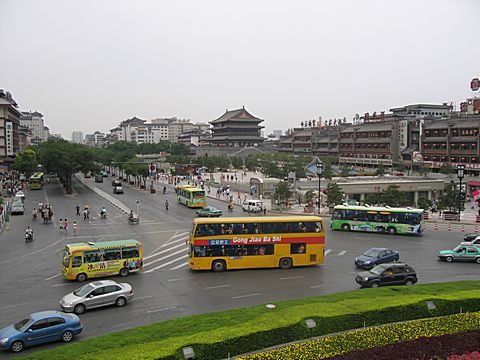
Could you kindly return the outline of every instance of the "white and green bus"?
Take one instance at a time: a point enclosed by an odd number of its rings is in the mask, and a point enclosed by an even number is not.
[[[384,207],[359,206],[349,205],[340,205],[334,207],[331,222],[331,230],[354,231],[358,231],[382,233],[387,233],[392,235],[399,234],[421,235],[423,230],[422,217],[423,209]]]
[[[202,207],[206,206],[206,195],[205,190],[200,188],[185,186],[179,186],[176,190],[177,199],[179,203],[187,206],[191,208],[195,208]]]

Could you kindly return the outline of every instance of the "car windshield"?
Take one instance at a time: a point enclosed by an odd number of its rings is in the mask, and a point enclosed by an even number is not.
[[[73,294],[79,297],[83,297],[87,295],[93,288],[90,284],[87,284],[83,286],[74,291]]]
[[[380,252],[378,249],[370,249],[366,251],[363,255],[366,256],[370,257],[377,258]]]
[[[29,323],[31,319],[30,318],[26,318],[14,324],[14,326],[15,330],[20,331],[25,327],[25,325]]]
[[[452,250],[455,252],[461,252],[463,248],[460,244],[459,246],[458,246]]]
[[[370,270],[369,272],[375,275],[381,275],[386,268],[386,266],[382,265],[378,265],[380,266],[377,266]]]

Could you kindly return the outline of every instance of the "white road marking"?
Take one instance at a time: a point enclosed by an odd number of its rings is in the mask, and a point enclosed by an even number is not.
[[[54,287],[63,286],[70,285],[70,283],[63,283],[59,284],[56,284],[50,285]]]
[[[171,250],[184,246],[185,247],[184,243],[177,245],[165,250],[161,251],[157,253],[152,253],[152,254],[145,257],[144,256],[144,260],[147,260],[151,258],[162,254],[170,251]]]
[[[185,232],[183,233],[177,234],[173,236],[172,235],[172,239],[176,237],[177,237],[189,234],[191,232]]]
[[[184,258],[188,257],[187,253],[186,255],[185,255],[173,260],[166,263],[158,266],[152,269],[145,271],[145,273],[149,273],[161,268],[162,268],[178,261]]]
[[[291,277],[287,277],[281,278],[278,280],[284,280],[299,279],[304,278],[304,276],[295,276]]]
[[[179,281],[192,279],[192,277],[188,277],[186,278],[178,278],[168,279],[167,281],[171,282],[175,281]]]
[[[51,247],[54,246],[67,238],[63,237],[61,239],[45,247],[28,254],[25,254],[21,256],[15,258],[11,258],[0,262],[0,265],[3,264],[7,263],[28,257],[29,256],[34,255]]]
[[[0,306],[0,310],[14,307],[26,305],[29,303],[22,303],[20,304],[9,305],[1,307]]]
[[[205,290],[214,289],[220,288],[231,287],[231,285],[227,284],[223,285],[219,285],[215,286],[205,287]]]
[[[147,235],[161,233],[171,232],[175,230],[158,230],[160,231],[142,232],[123,233],[121,234],[105,234],[101,236],[108,237],[121,237],[128,236]],[[87,235],[85,236],[75,236],[65,237],[65,239],[71,239],[88,238],[92,238],[92,236],[91,235]],[[91,228],[90,226],[89,229]]]
[[[326,284],[318,284],[316,285],[311,286],[309,287],[313,289],[318,288],[322,286]]]
[[[168,270],[176,270],[182,267],[184,267],[188,265],[188,262],[184,262],[186,263],[183,263]]]
[[[254,294],[250,294],[237,296],[232,297],[232,299],[237,299],[249,297],[258,296],[263,295],[260,293],[252,293]]]
[[[162,247],[163,247],[173,244],[181,242],[184,243],[186,242],[184,241],[188,239],[188,237],[184,237],[173,241],[169,241],[161,246]]]
[[[50,280],[59,276],[61,276],[61,274],[57,274],[48,278],[44,279],[44,281],[46,281]]]
[[[175,309],[174,305],[173,307],[170,307],[158,309],[149,311],[146,313],[152,313],[162,311],[168,310]]]
[[[347,254],[347,250],[342,250],[339,254],[338,252],[338,256],[343,256],[346,252]]]
[[[331,249],[327,249],[324,254],[324,256],[326,256],[333,250]]]
[[[178,254],[186,252],[185,251],[185,249],[181,249],[181,250],[175,252],[167,255],[158,259],[156,259],[148,263],[146,263],[145,262],[144,267],[149,266],[153,264],[161,261],[168,258]]]

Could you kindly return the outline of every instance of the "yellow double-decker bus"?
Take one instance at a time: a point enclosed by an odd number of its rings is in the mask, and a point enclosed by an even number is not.
[[[30,190],[38,190],[42,189],[44,177],[44,173],[42,172],[37,172],[30,176],[30,177],[28,181],[28,185]]]
[[[183,186],[177,187],[176,192],[178,202],[191,208],[197,208],[206,206],[206,193],[204,189],[194,187],[186,185],[188,186]]]
[[[279,268],[286,269],[296,266],[303,266],[319,264],[323,263],[325,242],[324,223],[322,217],[310,216],[274,216],[270,217],[242,217],[220,218],[197,218],[193,220],[193,230],[190,238],[189,257],[189,265],[192,270],[211,270],[219,272],[229,269],[268,268]]]
[[[95,242],[67,244],[64,250],[62,265],[62,273],[65,278],[71,280],[84,281],[88,278],[92,278],[116,275],[126,276],[131,272],[141,271],[143,268],[143,259],[142,244],[136,240],[117,240],[112,241],[93,243]]]

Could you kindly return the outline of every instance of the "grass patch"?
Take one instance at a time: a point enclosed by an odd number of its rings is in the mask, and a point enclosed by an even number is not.
[[[398,321],[453,314],[462,311],[480,311],[480,280],[396,287],[397,291],[393,291],[389,288],[364,289],[275,303],[278,308],[271,310],[262,305],[248,308],[242,308],[175,319],[106,335],[35,353],[25,358],[32,359],[123,359],[182,359],[181,348],[185,346],[193,346],[197,359],[213,359],[226,358],[228,353],[232,355],[244,353],[291,341],[353,329],[364,326],[371,326]],[[305,318],[314,318],[317,324],[317,328],[309,329],[304,325]],[[428,300],[433,300],[437,307],[434,311],[429,311],[424,302]]]

